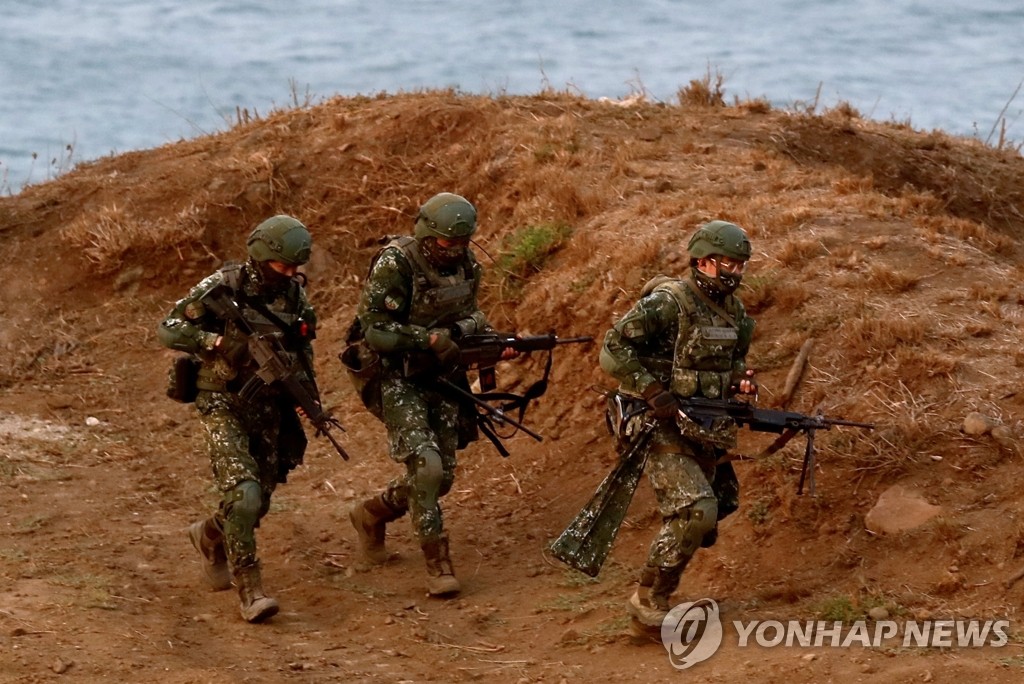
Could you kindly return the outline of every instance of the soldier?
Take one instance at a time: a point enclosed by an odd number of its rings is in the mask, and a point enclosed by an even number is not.
[[[453,569],[439,501],[452,487],[456,465],[456,451],[477,437],[474,411],[433,382],[439,376],[468,389],[465,371],[458,368],[459,350],[455,337],[493,330],[476,303],[482,271],[468,245],[476,229],[477,209],[461,196],[442,192],[425,202],[416,216],[413,236],[394,238],[375,255],[361,297],[344,359],[347,366],[376,369],[372,382],[357,383],[365,404],[387,427],[391,459],[405,466],[405,473],[390,482],[382,493],[354,506],[349,512],[363,555],[372,563],[384,563],[389,556],[385,548],[385,525],[410,512],[412,527],[426,560],[428,593],[433,596],[452,596],[461,590]],[[348,355],[358,349],[361,362],[352,362]],[[516,354],[506,350],[504,359]]]
[[[738,508],[738,482],[730,462],[715,464],[735,444],[737,427],[727,419],[706,429],[680,414],[677,397],[724,398],[738,394],[755,395],[758,387],[745,361],[755,324],[735,294],[752,251],[746,233],[735,224],[718,220],[702,225],[689,240],[690,272],[688,279],[655,278],[645,286],[642,298],[607,332],[600,356],[600,367],[620,382],[619,392],[656,420],[656,428],[646,446],[648,454],[646,472],[654,490],[663,523],[651,546],[638,585],[627,606],[636,628],[657,635],[685,566],[699,547],[710,547],[717,537],[717,522]]]
[[[199,361],[195,404],[204,433],[216,487],[222,493],[218,511],[188,527],[188,537],[202,557],[206,578],[214,591],[227,590],[234,581],[239,593],[242,618],[256,624],[278,613],[278,601],[264,594],[255,536],[261,518],[268,512],[273,491],[303,459],[307,441],[294,403],[275,386],[266,385],[253,375],[256,367],[248,348],[248,338],[236,321],[226,321],[211,312],[207,297],[217,286],[226,286],[239,311],[255,332],[277,336],[304,381],[313,379],[312,341],[317,320],[304,292],[305,277],[296,270],[310,258],[312,240],[304,224],[292,217],[279,215],[262,222],[251,233],[247,242],[248,260],[243,264],[227,264],[192,288],[159,326],[158,337],[164,346],[191,354]]]

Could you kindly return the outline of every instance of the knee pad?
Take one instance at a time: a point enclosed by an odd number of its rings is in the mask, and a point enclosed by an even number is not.
[[[247,527],[255,527],[263,511],[262,491],[258,482],[247,480],[238,484],[226,494],[225,517],[228,524],[241,525]]]
[[[413,482],[414,497],[423,508],[434,508],[444,480],[444,472],[442,460],[439,453],[434,448],[425,448],[414,456],[415,468]]]
[[[670,523],[675,529],[675,534],[682,554],[688,557],[693,555],[700,546],[706,534],[715,527],[717,520],[717,501],[713,498],[704,498],[699,500],[679,513]]]

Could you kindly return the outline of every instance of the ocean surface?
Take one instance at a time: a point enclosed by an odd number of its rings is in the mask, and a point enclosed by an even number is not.
[[[869,119],[901,121],[921,130],[939,129],[996,143],[1003,120],[1010,140],[1024,140],[1024,92],[1017,92],[1024,78],[1024,2],[1017,0],[721,0],[713,3],[688,0],[319,0],[11,0],[3,5],[0,46],[0,194],[16,193],[26,184],[51,179],[82,161],[226,130],[239,107],[262,113],[297,103],[315,103],[336,95],[391,93],[445,87],[481,94],[534,94],[545,88],[568,89],[592,98],[621,98],[643,92],[650,100],[675,102],[678,89],[710,73],[723,75],[726,99],[766,97],[777,108],[826,108],[847,101]]]

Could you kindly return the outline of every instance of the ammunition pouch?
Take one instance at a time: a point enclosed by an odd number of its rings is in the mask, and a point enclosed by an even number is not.
[[[181,355],[175,358],[168,372],[168,384],[166,393],[169,398],[182,403],[191,403],[195,401],[198,393],[197,381],[199,373],[199,363],[194,357]]]
[[[363,339],[356,342],[350,343],[339,356],[353,386],[365,407],[378,418],[382,416],[381,383],[382,368],[380,355],[368,346]]]

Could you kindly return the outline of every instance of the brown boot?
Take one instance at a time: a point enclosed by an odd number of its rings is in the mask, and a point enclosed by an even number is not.
[[[401,517],[404,511],[397,511],[385,502],[382,496],[378,495],[352,507],[349,514],[350,520],[358,535],[359,546],[362,553],[366,559],[375,564],[385,563],[388,559],[389,555],[385,547],[385,538],[386,524]]]
[[[685,567],[685,563],[678,567],[669,569],[657,567],[645,566],[636,590],[627,603],[627,610],[632,617],[634,630],[642,634],[653,634],[659,637],[662,623],[670,609],[669,598],[678,585],[681,574]]]
[[[255,562],[251,565],[235,568],[234,573],[235,580],[239,590],[241,616],[249,623],[259,623],[275,615],[279,610],[279,606],[276,600],[265,595],[262,588],[261,577],[261,571],[259,562]]]
[[[232,584],[232,578],[228,563],[224,546],[224,534],[213,517],[193,523],[188,529],[188,535],[193,545],[203,558],[203,569],[207,580],[213,591],[222,591],[230,588]]]
[[[448,535],[442,532],[441,536],[422,542],[421,547],[425,556],[428,576],[427,581],[428,595],[433,596],[451,596],[458,593],[461,588],[459,583],[454,575],[454,571],[449,556]]]

